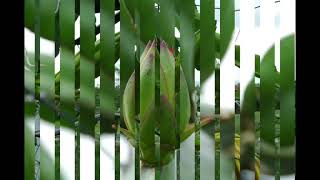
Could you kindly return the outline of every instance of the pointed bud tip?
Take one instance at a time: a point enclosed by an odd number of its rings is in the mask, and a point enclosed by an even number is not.
[[[163,39],[160,44],[160,48],[163,49],[167,49],[170,53],[173,57],[174,55],[174,48],[170,47],[170,49],[167,44]]]
[[[150,48],[153,42],[154,41],[148,41],[147,46],[146,44],[146,49]]]
[[[156,40],[152,40],[150,47],[155,48],[156,44]]]
[[[160,44],[160,48],[167,48],[167,45],[165,41],[163,39]]]

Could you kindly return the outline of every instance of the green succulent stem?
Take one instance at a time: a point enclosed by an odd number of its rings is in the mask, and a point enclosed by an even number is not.
[[[195,124],[196,123],[192,123],[190,124],[189,124],[185,130],[184,130],[180,136],[180,140],[183,141],[187,139],[192,133],[194,133],[196,129]],[[201,119],[200,122],[200,128],[212,122],[215,119],[212,117],[205,117]]]

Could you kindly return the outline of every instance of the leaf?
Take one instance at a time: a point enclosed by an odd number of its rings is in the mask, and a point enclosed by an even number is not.
[[[100,39],[96,46],[96,50],[100,51],[100,57],[97,57],[98,61],[99,61],[96,65],[96,71],[95,76],[100,75],[100,111],[109,113],[102,113],[100,120],[101,127],[100,128],[100,133],[110,130],[110,121],[117,122],[112,118],[117,106],[115,104],[116,99],[115,80],[115,67],[114,63],[119,59],[120,41],[120,33],[118,33],[114,36],[110,36],[110,34],[114,34],[115,29],[114,22],[115,22],[114,13],[115,4],[114,1],[101,1],[100,24],[101,31],[100,35]]]
[[[69,9],[71,6],[74,10],[74,2],[70,1],[60,1],[60,27],[61,31],[60,36],[61,41],[60,54],[60,70],[57,76],[60,78],[58,82],[56,77],[55,82],[55,90],[57,95],[60,95],[60,109],[66,113],[70,115],[70,118],[62,115],[60,118],[60,126],[66,126],[72,128],[74,127],[75,115],[75,88],[79,89],[79,80],[76,81],[75,64],[76,61],[72,58],[75,58],[73,53],[74,51],[74,12]],[[54,104],[51,103],[51,108],[48,103],[45,108],[48,109],[55,109]],[[48,117],[45,117],[46,120],[52,120]],[[78,72],[80,67],[78,66]],[[80,58],[78,62],[80,63]],[[78,88],[76,86],[77,83]]]
[[[154,117],[155,111],[155,67],[156,57],[155,59],[156,42],[154,39],[149,49],[144,49],[148,51],[147,52],[144,57],[144,58],[140,60],[140,70],[139,79],[140,77],[139,83],[140,87],[139,88],[140,92],[139,93],[139,100],[140,106],[139,110],[140,114],[139,113],[140,123],[140,142],[144,142],[147,147],[154,146],[154,138],[149,138],[154,136],[155,122],[155,115]],[[146,8],[145,9],[147,12],[154,9],[152,5],[145,4]],[[153,32],[147,32],[147,30],[144,38],[150,38],[152,37],[148,37],[148,33],[155,33]],[[142,25],[144,17],[141,14],[141,21]],[[142,39],[144,34],[142,31],[141,35]],[[143,148],[147,148],[141,146],[141,150],[143,151]],[[152,13],[148,15],[153,16]],[[148,40],[144,39],[142,40]]]
[[[95,18],[94,2],[90,0],[84,0],[80,2],[80,34],[81,38],[80,47],[80,94],[79,102],[80,108],[80,118],[79,125],[80,131],[86,131],[94,137],[94,131],[96,122],[95,115],[95,80],[95,64],[97,60],[94,56],[95,52]],[[91,61],[86,60],[87,57]],[[90,124],[85,122],[90,121]],[[88,91],[84,91],[85,88]],[[88,106],[91,108],[86,108]]]
[[[200,60],[200,63],[195,63],[199,65],[201,70],[200,83],[203,84],[206,79],[214,72],[215,67],[216,55],[215,51],[216,47],[215,35],[214,10],[210,7],[214,7],[214,1],[202,0],[200,4],[201,6],[201,15],[200,13],[201,19],[200,29],[202,36],[205,38],[200,39],[200,33],[196,35],[196,58]]]
[[[101,69],[101,72],[105,73],[109,72],[104,68],[100,69],[100,61],[104,61],[103,63],[109,59],[105,59],[99,55],[101,55],[101,47],[100,40],[99,40],[97,41],[96,41],[94,58],[89,58],[85,55],[82,55],[82,57],[87,57],[85,58],[93,63],[95,63],[95,77],[98,77]],[[79,78],[80,70],[80,52],[78,52],[73,59],[74,59],[75,67],[75,78],[76,76],[75,83],[75,87],[77,90],[80,86]],[[114,38],[115,38],[114,49],[115,47],[114,54],[114,61],[112,62],[116,63],[119,58],[120,48],[120,33],[116,33]],[[56,75],[56,88],[59,88],[60,77],[60,73],[59,71]],[[65,48],[66,49],[68,48],[69,51],[73,51],[71,48],[65,47],[61,47],[61,49]]]
[[[175,115],[175,105],[176,101],[175,96],[175,63],[174,65],[175,60],[173,54],[169,50],[166,42],[161,40],[160,47],[160,79],[160,98],[159,113],[160,117],[157,118],[160,125],[160,143],[170,145],[175,148],[177,144],[176,139],[176,131],[178,128],[178,126]],[[169,153],[162,153],[161,156],[167,155]],[[188,110],[186,107],[186,111],[190,111],[190,106]],[[182,126],[186,126],[185,122]],[[180,122],[185,121],[184,119]],[[187,94],[187,99],[189,99]],[[185,127],[180,127],[180,129]]]
[[[174,1],[168,0],[160,0],[160,6],[161,10],[158,16],[160,26],[158,32],[158,36],[167,44],[169,48],[175,48],[176,51],[177,49],[175,46],[175,18],[173,18],[176,14]],[[179,53],[174,53],[177,54]]]
[[[240,47],[241,46],[237,45],[235,47],[235,62],[236,66],[240,68]],[[276,77],[276,83],[275,85],[278,89],[279,85],[280,76],[279,72],[276,72],[275,79]],[[258,62],[260,65],[260,56],[256,54],[255,57],[255,59],[256,67]],[[260,77],[260,70],[256,69],[255,72],[255,77],[261,78]]]
[[[169,105],[168,109],[172,109],[171,114],[175,120],[175,102],[176,104],[175,97],[179,95],[180,103],[179,101],[180,113],[180,118],[178,122],[180,123],[179,128],[181,133],[186,127],[189,122],[191,109],[190,101],[189,97],[189,93],[187,89],[187,83],[182,69],[180,66],[180,91],[175,96],[175,69],[174,58],[172,54],[169,50],[168,47],[163,40],[160,46],[160,97],[162,101]],[[167,127],[168,129],[177,128],[177,124],[173,124],[175,125]],[[162,128],[165,129],[167,128]]]
[[[280,55],[281,61],[280,68],[281,66],[280,83],[280,139],[281,147],[289,146],[295,144],[295,49],[294,44],[295,38],[294,34],[286,37],[281,41],[280,48]]]
[[[70,76],[66,75],[63,78],[63,89],[62,91],[64,107],[61,112],[61,118],[67,119],[68,123],[63,123],[60,125],[71,128],[74,128],[74,124],[76,116],[75,115],[74,105],[76,96],[70,96],[67,94],[75,94],[74,85],[74,79]],[[41,99],[42,104],[41,109],[44,120],[51,122],[55,121],[54,117],[48,113],[57,110],[55,105],[48,99],[57,98],[60,96],[52,97],[52,94],[48,94],[51,95]],[[29,70],[25,70],[25,89],[28,94],[34,94],[34,68]],[[45,71],[40,75],[44,82],[41,85],[42,93],[47,93],[53,91],[49,88],[53,86],[45,79],[52,78],[52,75],[44,73]],[[111,108],[102,109],[101,113],[108,118],[109,125],[105,125],[109,127],[108,131],[111,132],[113,120],[112,122],[113,114]],[[52,57],[48,57],[47,55],[40,54],[41,64],[44,66],[48,66],[50,61]],[[80,91],[85,92],[82,96],[84,100],[90,98],[83,95],[90,93],[94,94],[96,89],[90,89],[85,85]],[[72,73],[73,68],[74,68],[72,63],[68,63],[61,67],[66,72]],[[70,62],[74,61],[72,53],[66,53],[65,61]],[[26,104],[27,108],[27,112],[30,117],[34,115],[31,108],[29,111],[29,107],[32,108],[32,102]],[[83,108],[89,109],[90,111],[94,111],[96,105],[91,106],[87,103],[83,103]],[[89,126],[95,124],[95,120],[87,119],[88,120],[81,122]],[[111,94],[104,99],[109,102],[109,99],[114,98]],[[29,59],[33,59],[35,54],[29,53],[28,55]],[[82,133],[88,134],[89,132],[85,130],[81,130]],[[89,61],[85,57],[83,60]],[[86,73],[85,69],[81,72]],[[72,93],[69,91],[73,89]],[[79,97],[79,93],[77,96]]]
[[[291,116],[290,114],[295,114],[291,111],[295,109],[293,105],[295,86],[293,78],[293,68],[286,68],[280,76],[276,70],[274,65],[272,61],[274,53],[274,46],[272,46],[267,52],[263,58],[262,57],[261,68],[260,66],[261,72],[258,74],[261,74],[261,81],[260,87],[256,87],[257,92],[253,93],[252,94],[252,90],[245,92],[243,104],[242,111],[255,111],[255,109],[251,109],[257,105],[252,103],[252,95],[255,94],[257,103],[262,104],[260,108],[263,112],[261,117],[266,120],[266,124],[262,126],[267,129],[264,131],[270,135],[265,135],[269,142],[273,142],[273,121],[269,119],[275,119],[265,113],[270,110],[270,108],[276,108],[276,104],[280,101],[276,93],[280,90],[280,98],[282,97],[280,104],[282,106],[281,111],[286,114],[284,120],[281,121],[284,123],[282,127],[292,127],[291,125],[293,122],[292,118],[287,119],[286,117]],[[281,39],[282,48],[281,51],[281,63],[283,64],[283,68],[288,66],[291,60],[292,64],[293,58],[293,43],[294,35],[290,35]],[[277,81],[279,75],[279,81],[282,77],[282,84],[283,88],[277,89],[274,85]],[[254,76],[249,84],[254,85]],[[289,113],[284,110],[288,108],[291,109]],[[287,78],[286,74],[291,75],[291,79]],[[283,140],[282,143],[286,144],[287,140]],[[290,134],[289,131],[281,131],[281,133],[286,132]],[[267,109],[263,109],[264,106]],[[290,137],[286,136],[287,137],[290,139]]]
[[[55,12],[57,5],[57,1],[55,0],[48,0],[44,1],[40,1],[40,36],[50,40],[55,40]],[[35,17],[37,10],[35,7],[35,1],[33,0],[25,0],[25,26],[32,31],[34,31]]]
[[[135,56],[134,47],[136,40],[136,35],[133,33],[135,32],[134,27],[134,20],[132,14],[133,16],[132,12],[130,15],[129,7],[133,4],[126,5],[128,1],[124,0],[120,0],[121,11],[120,34],[121,37],[120,42],[120,70],[121,68],[120,75],[120,88],[121,100],[120,100],[122,103],[122,95],[124,91],[126,84],[135,68]],[[122,108],[121,106],[121,110],[122,112]],[[131,2],[130,0],[129,3]]]
[[[220,9],[220,35],[221,39],[220,46],[220,57],[222,60],[224,56],[230,43],[234,31],[235,21],[235,9],[234,0],[224,0],[220,2],[221,11]]]
[[[135,103],[135,95],[134,97],[135,91],[135,73],[133,73],[127,83],[123,94],[123,98],[122,105],[123,109],[122,113],[127,130],[135,134],[135,111],[135,106],[133,106]]]
[[[75,0],[76,7],[75,11],[77,16],[80,15],[80,0]],[[100,11],[100,0],[95,0],[95,13],[99,13]],[[115,0],[116,5],[118,1],[119,0]]]
[[[271,143],[275,142],[274,141],[274,123],[275,118],[274,114],[275,108],[275,74],[276,74],[274,62],[275,57],[275,49],[273,45],[267,52],[262,59],[260,70],[260,108],[261,114],[260,112],[261,118],[261,138]]]
[[[157,17],[155,5],[155,0],[140,0],[136,2],[137,10],[135,13],[135,18],[139,18],[139,22],[136,22],[137,28],[138,33],[139,31],[140,45],[140,49],[144,49],[146,44],[150,41],[156,38],[156,28],[157,26],[156,15]],[[127,4],[128,2],[133,2],[132,0],[127,0]],[[133,9],[133,5],[129,5],[132,6]]]
[[[257,108],[262,111],[254,117],[260,118],[260,136],[263,143],[261,146],[262,161],[260,162],[269,166],[270,167],[274,167],[275,160],[274,155],[270,154],[270,148],[274,150],[275,132],[275,123],[276,118],[275,114],[277,111],[279,100],[280,100],[280,133],[280,144],[281,142],[280,153],[285,153],[287,148],[293,148],[295,145],[294,116],[295,108],[294,104],[295,100],[294,60],[294,36],[292,33],[291,35],[281,38],[281,47],[280,51],[281,57],[281,71],[280,75],[276,70],[273,62],[274,58],[274,45],[269,49],[262,59],[260,76],[260,87],[256,87],[257,94],[252,92],[252,88],[246,89],[243,102],[243,105],[241,109],[242,112],[254,112],[256,105],[253,100],[255,99],[261,106]],[[293,156],[289,157],[280,157],[281,165],[281,174],[286,174],[294,172]],[[281,86],[278,90],[275,85],[277,81]],[[252,85],[254,81],[254,76],[250,83]],[[279,98],[277,94],[280,90],[280,98]],[[258,97],[251,97],[254,95]]]
[[[180,31],[180,58],[181,66],[184,72],[185,77],[187,82],[189,92],[193,92],[194,88],[194,59],[195,51],[194,47],[195,43],[194,30],[194,1],[179,1],[180,3],[178,8],[179,8]]]

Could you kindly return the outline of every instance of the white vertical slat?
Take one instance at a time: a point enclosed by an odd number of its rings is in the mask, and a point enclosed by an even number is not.
[[[256,37],[255,35],[254,22],[254,12],[254,1],[252,0],[249,1],[245,0],[241,0],[240,3],[240,35],[239,39],[241,48],[240,57],[240,93],[241,107],[242,105],[243,99],[246,87],[252,78],[254,74],[255,68],[255,56],[254,47],[258,42],[255,41]]]
[[[280,7],[280,13],[281,11],[280,19],[280,28],[279,33],[280,37],[283,37],[293,33],[296,33],[296,1],[294,0],[281,0]],[[295,76],[296,78],[296,74],[295,72]],[[295,67],[296,69],[296,66]]]
[[[280,35],[283,36],[293,33],[295,33],[296,19],[296,13],[295,11],[296,7],[295,0],[281,0],[280,7],[281,14],[280,18],[280,22],[283,22],[281,23],[280,24]]]
[[[60,126],[60,178],[62,180],[64,176],[66,180],[74,180],[75,178],[75,149],[76,145],[75,136],[75,132],[74,128],[65,128],[62,126]],[[74,98],[74,96],[68,97],[67,96],[71,94],[74,94],[74,89],[69,88],[65,88],[63,87],[67,85],[66,84],[64,80],[65,77],[62,77],[59,84],[60,84],[60,101],[62,101],[68,98]],[[60,56],[61,54],[61,50],[60,52],[56,58],[55,63],[55,73],[59,72],[61,68],[61,60]],[[63,121],[67,121],[66,120],[63,116],[61,116],[60,121],[60,125],[61,125]],[[64,111],[63,106],[60,105],[60,111],[62,112]],[[74,26],[74,30],[75,32],[77,26],[75,23]],[[80,25],[78,20],[78,28],[80,29]],[[70,115],[75,117],[75,113]],[[75,52],[76,51],[76,47],[75,46],[74,51]],[[62,28],[61,24],[60,26],[60,30]],[[63,59],[64,62],[67,59]],[[62,16],[61,14],[60,12],[60,16]],[[76,37],[73,38],[76,39]]]
[[[60,128],[60,167],[61,175],[66,176],[66,179],[70,180],[74,180],[75,178],[75,132],[73,129],[65,128]]]
[[[235,66],[235,42],[237,35],[239,31],[237,28],[235,28],[231,39],[227,50],[222,60],[222,62],[220,66],[220,113],[222,118],[227,118],[233,114],[235,110],[234,104],[235,96],[234,91],[235,93],[235,80],[236,70],[237,70]]]
[[[55,66],[54,59],[54,54],[55,48],[54,43],[50,43],[42,38],[40,38],[40,77],[40,99],[46,99],[50,103],[54,104],[54,77],[55,79],[54,70]],[[46,157],[44,157],[46,152],[50,153],[55,154],[55,126],[47,126],[43,124],[45,122],[41,119],[43,114],[41,109],[42,104],[42,100],[40,100],[40,107],[39,111],[40,115],[40,124],[39,128],[40,132],[40,175],[44,176],[44,174],[48,174],[47,176],[54,177],[55,171],[55,165],[54,158],[50,159],[53,162],[45,162]],[[45,45],[49,45],[47,47],[48,52],[47,56],[50,57],[50,60],[46,62],[45,60],[41,58],[41,57]],[[49,116],[55,117],[55,110],[51,110]],[[46,87],[46,86],[42,84],[50,83],[50,86]],[[50,77],[46,77],[44,73],[48,73]],[[40,9],[44,5],[40,3]],[[44,23],[42,18],[40,23]],[[43,65],[45,61],[46,65]],[[37,124],[36,125],[36,131],[37,129]],[[44,30],[40,30],[40,32],[42,31]]]
[[[274,1],[268,0],[263,0],[261,1],[260,12],[260,20],[259,37],[260,47],[259,52],[262,58],[268,49],[268,47],[270,47],[274,44],[275,40],[275,30],[274,26],[275,22],[275,16],[274,5],[275,7]]]
[[[240,36],[239,43],[241,48],[240,51],[240,105],[242,110],[244,96],[247,87],[250,82],[254,76],[255,68],[255,53],[254,48],[257,42],[255,41],[256,37],[255,30],[255,4],[254,0],[240,0]],[[250,174],[246,175],[248,179],[254,180],[254,173],[250,173]],[[241,173],[242,176],[245,175],[245,171]]]
[[[220,126],[220,141],[221,145],[220,162],[220,179],[236,179],[235,175],[234,166],[234,160],[233,155],[225,153],[224,151],[228,142],[226,142],[226,136],[227,138],[226,132],[229,127],[234,126],[234,121],[230,118],[234,118],[235,106],[235,84],[237,68],[235,66],[235,41],[240,30],[234,25],[234,29],[224,57],[220,59],[222,62],[220,66],[220,118],[221,122]],[[226,119],[230,120],[233,122],[223,123],[222,121]],[[221,26],[220,34],[225,33]],[[232,2],[235,3],[234,7],[236,8],[236,2]],[[222,5],[221,0],[220,8]],[[222,18],[220,15],[220,20]]]
[[[50,157],[46,157],[42,156],[45,154],[40,153],[40,174],[43,173],[47,173],[54,174],[55,169],[54,165],[55,165],[54,161],[55,147],[55,125],[49,126],[47,122],[41,119],[40,120],[40,151],[47,152],[49,156],[50,155],[52,154],[52,158]],[[46,164],[43,160],[44,158],[48,158],[53,161],[49,163],[47,162]],[[54,115],[53,113],[52,111],[52,115]],[[44,175],[42,176],[47,176],[45,175]]]
[[[275,65],[278,71],[280,72],[280,38],[281,40],[280,33],[281,16],[281,12],[280,9],[281,9],[280,5],[281,3],[277,4],[275,4],[274,7],[275,17],[274,21],[275,21],[274,25],[275,27],[274,31],[275,49]]]
[[[108,179],[113,180],[115,179],[114,162],[115,153],[114,138],[114,134],[108,135],[110,134],[102,134],[100,137],[100,179]]]
[[[194,180],[195,178],[195,165],[194,161],[195,157],[195,139],[194,132],[192,135],[188,137],[185,141],[181,142],[180,147],[180,180]]]
[[[25,28],[24,29],[24,46],[25,50],[24,69],[24,83],[25,89],[29,86],[31,85],[30,92],[34,92],[35,86],[35,75],[34,71],[35,57],[31,58],[30,55],[31,52],[34,53],[35,45],[35,39],[34,35],[29,29]],[[31,152],[35,152],[36,147],[34,146],[35,142],[35,137],[34,139],[33,137],[31,141],[27,141],[28,131],[29,128],[29,133],[31,133],[34,138],[35,132],[35,120],[34,122],[35,117],[34,117],[30,120],[25,117],[24,122],[24,153],[25,157],[29,155],[26,149],[29,145],[31,148]],[[28,96],[24,95],[25,101],[26,103],[26,98],[29,98],[33,104],[32,107],[34,111],[35,109],[35,104],[34,93],[32,95]],[[33,159],[33,166],[29,167],[24,167],[25,170],[30,171],[34,171],[31,173],[34,177],[35,173],[35,168],[34,163],[35,165],[35,159]],[[30,73],[32,78],[27,78],[27,77]],[[31,158],[35,158],[34,154],[32,154]]]
[[[81,134],[80,137],[80,180],[95,180],[95,141],[90,136],[83,134]]]

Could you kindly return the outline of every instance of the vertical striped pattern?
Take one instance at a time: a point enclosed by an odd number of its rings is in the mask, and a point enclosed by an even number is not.
[[[138,180],[147,178],[159,180],[170,179],[208,179],[209,170],[213,179],[241,179],[245,170],[254,171],[254,179],[260,179],[260,174],[273,174],[277,180],[282,174],[295,172],[294,156],[295,150],[295,36],[284,37],[283,32],[289,25],[290,14],[284,13],[290,1],[263,1],[258,5],[252,1],[220,0],[220,7],[215,7],[215,0],[127,0],[74,0],[70,1],[52,0],[45,2],[38,0],[26,0],[27,17],[25,26],[34,32],[34,53],[25,52],[25,77],[26,82],[25,119],[35,116],[31,129],[25,121],[25,172],[25,179],[83,179],[88,180],[109,178],[117,180],[124,179],[133,179]],[[165,45],[175,57],[175,70],[170,76],[175,95],[174,106],[175,124],[163,123],[167,117],[161,113],[166,106],[160,94],[165,86],[161,81],[161,58],[166,52]],[[126,146],[120,154],[120,133],[129,136],[123,121],[123,93],[132,72],[135,79],[134,92],[135,114],[136,120],[133,127],[134,135],[130,140],[130,157],[126,158]],[[180,105],[185,103],[180,95],[181,77],[186,79],[191,102],[191,113],[188,129],[181,129],[180,118],[184,116],[185,109],[180,109]],[[140,61],[143,56],[142,52],[152,40],[155,45],[155,52],[149,57],[149,62],[156,61],[146,82],[141,80]],[[214,146],[211,153],[212,159],[207,155],[206,138],[214,129]],[[208,100],[204,92],[198,101],[198,91],[209,85],[216,98]],[[172,147],[172,161],[163,166],[160,161],[166,154],[166,147]],[[236,47],[235,40],[238,35],[235,29],[236,23],[239,18],[234,15],[240,10],[240,43]],[[120,57],[120,98],[118,98],[116,63]],[[261,13],[260,28],[254,29],[255,19],[255,11]],[[146,122],[141,117],[140,111],[148,112],[152,108],[150,121]],[[220,16],[220,34],[215,32],[215,15]],[[50,40],[49,53],[41,46],[47,42],[39,37]],[[200,87],[195,87],[198,77],[195,73],[195,68],[200,71]],[[148,157],[153,160],[152,167],[146,167],[146,160],[142,156]],[[192,131],[192,135],[180,143],[181,137]],[[202,119],[213,123],[201,128]],[[120,32],[116,34],[117,28],[116,23],[121,17]],[[240,78],[235,75],[235,66],[240,67]],[[95,79],[100,77],[100,87],[95,87]],[[80,28],[75,27],[75,22],[80,16]],[[281,24],[277,32],[275,26],[279,19]],[[234,84],[236,79],[240,79],[240,88]],[[80,44],[80,53],[75,53],[77,44]],[[240,112],[234,102],[240,100]],[[269,48],[259,47],[260,44],[270,44]],[[111,145],[108,139],[110,135],[115,138]],[[280,18],[276,18],[277,7],[281,13]],[[200,4],[200,12],[196,9],[195,2]],[[235,9],[236,2],[240,2],[240,9]],[[75,39],[79,28],[81,38]],[[30,101],[28,94],[35,98]],[[220,10],[220,14],[215,13],[215,9]],[[120,103],[120,113],[116,109]],[[48,120],[53,126],[42,120]],[[177,139],[173,143],[173,135]]]

